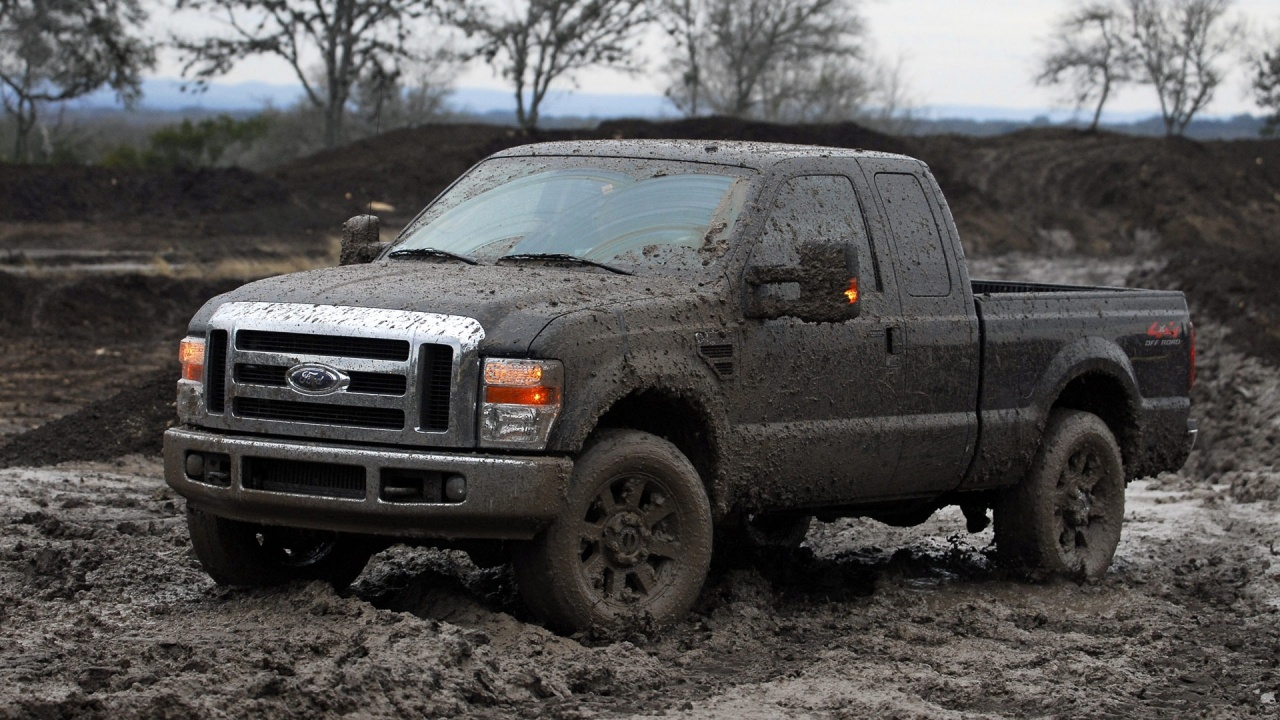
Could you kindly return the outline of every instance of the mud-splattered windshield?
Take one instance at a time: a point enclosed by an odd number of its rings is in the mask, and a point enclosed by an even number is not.
[[[391,257],[460,257],[484,263],[557,262],[582,260],[575,265],[644,274],[683,274],[709,266],[723,255],[750,188],[751,173],[742,169],[677,162],[608,158],[503,158],[483,163],[431,206],[403,235]]]

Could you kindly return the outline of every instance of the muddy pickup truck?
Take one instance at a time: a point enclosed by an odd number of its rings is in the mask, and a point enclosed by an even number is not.
[[[833,148],[687,141],[603,141],[538,144],[497,153],[468,171],[389,243],[380,243],[376,217],[355,217],[345,226],[344,266],[265,279],[212,299],[195,316],[181,345],[180,424],[165,434],[166,481],[187,499],[191,541],[204,568],[219,584],[256,585],[306,578],[349,584],[378,549],[396,541],[465,549],[480,563],[510,562],[531,611],[561,631],[677,620],[695,603],[716,545],[801,542],[811,520],[863,516],[898,525],[919,524],[942,506],[960,505],[972,532],[985,528],[992,510],[997,550],[1035,575],[1092,579],[1105,573],[1119,540],[1127,481],[1181,467],[1196,435],[1187,394],[1194,378],[1194,337],[1184,297],[1175,292],[971,280],[950,210],[926,165],[910,157]]]

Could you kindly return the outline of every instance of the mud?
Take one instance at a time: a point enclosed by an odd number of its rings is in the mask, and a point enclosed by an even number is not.
[[[661,635],[624,638],[558,637],[529,622],[506,568],[481,570],[457,553],[395,547],[377,556],[351,590],[340,594],[319,583],[256,591],[219,589],[200,570],[188,548],[181,500],[165,489],[157,460],[134,456],[107,463],[0,470],[0,717],[368,717],[437,716],[500,717],[1027,717],[1066,713],[1086,717],[1273,717],[1280,684],[1280,576],[1274,562],[1280,527],[1275,501],[1241,502],[1222,484],[1170,491],[1146,481],[1130,486],[1125,535],[1114,568],[1102,583],[1030,585],[1007,578],[992,557],[989,531],[970,537],[958,511],[944,511],[924,526],[905,531],[855,519],[815,525],[804,547],[721,563],[688,619]]]

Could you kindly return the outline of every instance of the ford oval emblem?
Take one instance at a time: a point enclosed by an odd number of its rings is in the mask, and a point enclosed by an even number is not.
[[[325,395],[345,389],[350,384],[350,378],[338,370],[323,364],[311,363],[303,363],[290,368],[286,375],[288,385],[297,392],[309,395]]]

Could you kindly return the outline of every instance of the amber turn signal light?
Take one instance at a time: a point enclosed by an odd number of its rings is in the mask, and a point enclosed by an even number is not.
[[[559,403],[559,388],[541,386],[537,387],[515,387],[487,386],[485,390],[485,402],[496,404],[532,405],[536,406],[551,405]]]
[[[859,296],[858,282],[856,277],[850,279],[848,287],[843,294],[848,300],[849,304],[856,304],[858,300]]]
[[[203,374],[205,359],[205,339],[188,337],[181,341],[179,349],[179,358],[182,368],[181,376],[183,380],[199,382],[203,380]]]

